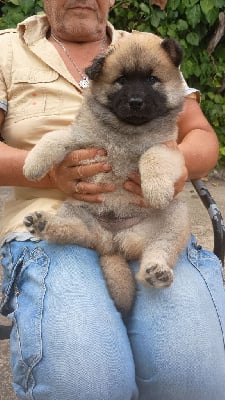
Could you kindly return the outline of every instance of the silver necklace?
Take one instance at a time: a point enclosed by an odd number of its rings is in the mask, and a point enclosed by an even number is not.
[[[53,39],[62,49],[73,66],[82,78],[79,82],[79,84],[80,88],[85,89],[89,87],[89,80],[88,76],[83,73],[72,57],[70,53],[63,44],[55,35],[51,33],[51,36]],[[106,37],[105,37],[102,42],[101,48],[100,49],[99,54],[102,53],[105,48],[106,42]]]

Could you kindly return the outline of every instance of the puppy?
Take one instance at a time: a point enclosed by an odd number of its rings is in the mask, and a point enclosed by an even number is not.
[[[169,286],[173,280],[173,268],[180,253],[187,243],[190,232],[186,206],[178,198],[174,198],[174,184],[181,177],[184,164],[183,155],[178,151],[167,148],[163,143],[167,141],[177,141],[177,117],[182,110],[184,99],[184,83],[179,70],[179,66],[182,60],[182,49],[176,41],[167,38],[163,39],[153,34],[133,32],[124,36],[120,41],[94,60],[91,66],[85,70],[91,82],[90,87],[84,94],[84,101],[76,120],[68,129],[51,132],[43,137],[27,156],[24,167],[24,175],[31,180],[39,180],[48,172],[52,165],[61,162],[67,153],[77,149],[92,147],[106,148],[107,152],[107,161],[112,165],[112,171],[89,178],[90,182],[115,183],[116,191],[104,195],[104,202],[95,204],[79,201],[69,198],[58,211],[56,216],[39,211],[29,215],[24,219],[24,224],[32,234],[50,241],[61,243],[73,243],[96,250],[100,255],[100,262],[109,290],[117,308],[124,316],[131,308],[135,297],[136,281],[126,260],[140,259],[140,266],[136,278],[145,285],[156,288]],[[141,186],[146,205],[145,209],[135,205],[136,196],[125,190],[122,185],[132,171],[139,171],[141,178]]]

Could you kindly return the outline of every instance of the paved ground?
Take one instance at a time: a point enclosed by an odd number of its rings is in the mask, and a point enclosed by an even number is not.
[[[192,231],[197,237],[200,243],[205,247],[211,250],[213,249],[213,233],[211,223],[206,210],[199,199],[191,183],[187,182],[183,195],[187,202],[190,212],[190,216],[192,223]],[[16,400],[11,387],[11,374],[9,364],[9,354],[8,341],[0,341],[0,400]],[[224,179],[216,179],[215,175],[208,180],[207,186],[221,210],[222,214],[225,219],[225,174],[219,176]],[[8,193],[7,189],[1,188],[0,191],[0,207],[2,202],[7,198]],[[7,323],[6,319],[0,316],[0,324]],[[0,281],[1,279],[1,272],[0,274]]]

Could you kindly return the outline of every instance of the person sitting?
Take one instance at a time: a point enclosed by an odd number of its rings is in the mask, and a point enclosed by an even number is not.
[[[109,45],[118,41],[124,33],[115,29],[108,21],[109,9],[114,5],[114,0],[44,0],[45,14],[31,17],[20,23],[17,28],[0,32],[0,112],[1,134],[4,140],[0,145],[0,186],[14,186],[15,198],[6,204],[1,226],[1,261],[4,273],[2,313],[14,322],[11,337],[11,360],[14,390],[18,399],[55,400],[224,400],[225,386],[225,294],[223,286],[221,263],[213,253],[201,248],[193,236],[178,260],[173,284],[167,289],[151,289],[138,285],[135,304],[125,324],[108,293],[96,252],[76,245],[61,245],[37,239],[27,232],[23,224],[24,215],[36,210],[55,212],[67,195],[86,202],[102,202],[105,194],[116,189],[112,184],[104,185],[87,183],[87,178],[96,174],[110,172],[111,166],[107,163],[97,162],[80,166],[78,162],[106,154],[104,149],[90,148],[71,152],[39,182],[28,181],[23,174],[24,161],[29,151],[46,132],[67,126],[73,121],[82,102],[82,97],[88,83],[84,70],[98,54],[106,50]],[[198,102],[198,92],[187,87],[184,108],[178,120],[179,136],[177,143],[166,143],[182,152],[186,165],[182,178],[176,183],[175,192],[181,191],[187,178],[193,179],[204,176],[215,166],[218,156],[218,142],[215,132],[203,114]],[[144,206],[138,173],[132,173],[124,184],[124,188],[135,193],[139,207]],[[132,262],[130,267],[136,272],[137,263]]]

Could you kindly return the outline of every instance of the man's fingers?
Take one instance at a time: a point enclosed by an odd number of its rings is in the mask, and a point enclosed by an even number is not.
[[[129,174],[128,179],[134,182],[138,185],[140,186],[141,184],[141,178],[139,173],[137,172],[133,172]]]
[[[113,184],[97,184],[86,182],[79,181],[74,183],[72,192],[73,196],[74,197],[78,199],[77,195],[83,194],[86,195],[94,195],[104,193],[111,192],[115,190],[115,185]]]
[[[148,204],[147,203],[143,197],[138,196],[136,200],[135,200],[131,203],[129,204],[133,204],[143,208],[148,208]]]
[[[68,168],[69,167],[74,167],[78,165],[81,161],[86,161],[84,160],[92,159],[98,156],[106,156],[107,154],[105,150],[103,149],[91,148],[87,148],[89,149],[81,149],[73,151],[66,155],[66,156],[64,159],[64,161]]]
[[[76,193],[71,196],[77,200],[82,201],[83,201],[91,203],[100,203],[104,201],[104,195],[102,194],[80,194]]]
[[[140,196],[144,197],[143,196],[142,192],[141,187],[140,185],[135,183],[135,182],[128,180],[124,183],[124,188],[130,192],[139,196]]]
[[[76,166],[70,169],[70,173],[71,179],[77,180],[85,178],[94,176],[100,173],[106,173],[110,171],[111,171],[111,166],[107,163],[94,163],[92,164]]]

